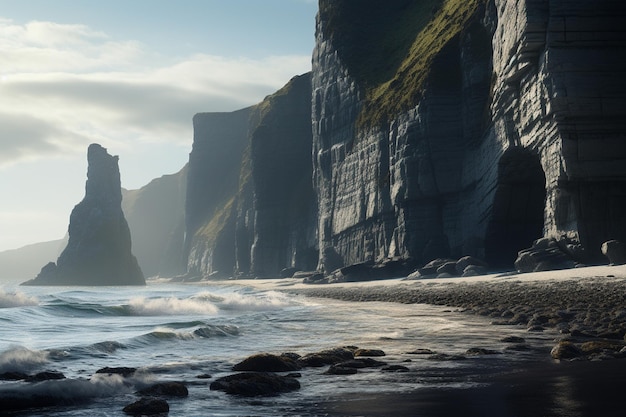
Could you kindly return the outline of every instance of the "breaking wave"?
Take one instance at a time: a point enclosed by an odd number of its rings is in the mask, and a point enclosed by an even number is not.
[[[289,299],[285,294],[279,292],[249,293],[234,292],[221,294],[207,291],[184,297],[169,296],[165,297],[153,296],[141,296],[133,297],[122,303],[109,305],[91,302],[86,302],[69,297],[55,295],[45,303],[21,293],[11,294],[4,293],[0,291],[0,308],[5,307],[33,305],[40,305],[43,311],[58,316],[70,317],[123,316],[149,316],[216,315],[223,311],[268,311],[280,309],[293,304],[293,299]]]
[[[197,300],[205,300],[217,304],[221,310],[259,311],[270,310],[284,307],[290,305],[291,303],[286,295],[275,291],[271,291],[264,293],[257,293],[252,295],[241,293],[231,293],[220,295],[209,292],[202,292],[194,296],[192,299]]]
[[[144,297],[138,297],[130,300],[129,307],[131,312],[140,315],[158,316],[163,315],[176,315],[199,314],[215,314],[220,310],[217,306],[209,301],[198,299],[180,299],[172,297],[165,298],[147,299]]]
[[[159,327],[148,333],[138,337],[137,340],[143,343],[147,342],[152,343],[160,341],[175,340],[189,340],[201,338],[228,337],[237,336],[240,334],[238,326],[228,325],[205,325],[194,329],[181,330],[165,327]]]
[[[0,353],[0,373],[7,372],[28,372],[49,362],[49,352],[45,351],[31,350],[21,346],[17,346]]]
[[[0,288],[0,308],[11,308],[27,306],[35,306],[39,304],[39,300],[33,297],[27,295],[18,291],[14,292],[7,292]]]
[[[129,381],[119,375],[105,375],[97,374],[90,379],[73,379],[51,380],[33,384],[7,384],[0,387],[0,407],[3,411],[22,410],[62,405],[69,405],[82,403],[97,398],[103,398],[133,392],[133,386]]]

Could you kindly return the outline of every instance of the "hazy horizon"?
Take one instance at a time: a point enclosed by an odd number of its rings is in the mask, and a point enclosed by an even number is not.
[[[0,106],[0,193],[6,196],[0,209],[0,252],[36,243],[62,239],[67,229],[71,209],[83,198],[87,167],[86,153],[89,143],[99,143],[120,159],[122,187],[136,190],[159,176],[178,172],[187,161],[192,141],[192,118],[195,113],[210,111],[231,111],[255,104],[284,85],[293,76],[310,70],[314,37],[317,2],[308,0],[232,1],[191,1],[175,3],[165,1],[87,2],[30,0],[22,2],[0,1],[0,63],[0,90],[4,99]]]

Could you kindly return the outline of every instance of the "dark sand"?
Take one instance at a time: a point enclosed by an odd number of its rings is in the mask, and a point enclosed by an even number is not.
[[[320,405],[320,410],[331,416],[387,416],[446,417],[450,416],[487,417],[620,417],[626,416],[626,405],[623,400],[626,377],[626,359],[617,359],[609,361],[603,361],[537,364],[522,370],[513,370],[509,373],[489,378],[483,386],[468,388],[419,389],[411,393],[370,395],[366,397],[343,398]]]
[[[599,336],[622,340],[626,334],[626,278],[605,276],[563,280],[520,281],[513,277],[504,279],[498,278],[491,281],[470,281],[464,280],[430,283],[426,280],[413,284],[380,285],[318,286],[294,289],[288,291],[308,296],[332,298],[348,301],[379,301],[403,303],[422,303],[455,307],[467,312],[492,317],[494,324],[510,324],[534,327],[554,328],[565,335]]]
[[[467,388],[419,388],[410,393],[367,395],[336,399],[318,406],[329,416],[404,416],[434,417],[453,416],[506,417],[563,417],[626,416],[626,404],[623,400],[624,384],[626,380],[626,359],[618,359],[600,355],[585,357],[573,362],[553,360],[546,351],[546,359],[531,363],[511,362],[510,368],[484,374],[477,368],[471,378],[478,385]],[[626,332],[626,278],[609,275],[588,277],[578,279],[523,281],[513,277],[489,281],[427,282],[385,285],[385,283],[364,285],[297,287],[288,291],[308,296],[333,298],[349,301],[380,301],[406,303],[423,303],[455,307],[467,312],[492,317],[494,324],[511,324],[525,326],[537,332],[546,327],[559,331],[564,339],[579,341],[603,339],[623,343]],[[524,366],[517,369],[512,366]]]

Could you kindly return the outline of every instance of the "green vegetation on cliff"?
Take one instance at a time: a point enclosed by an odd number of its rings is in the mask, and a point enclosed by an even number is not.
[[[214,247],[219,236],[219,235],[223,230],[233,214],[233,205],[235,198],[233,195],[223,206],[219,207],[209,221],[197,232],[196,236],[202,236],[207,243],[209,247]]]
[[[434,59],[441,50],[465,28],[477,9],[486,0],[392,0],[385,2],[374,0],[348,0],[340,2],[328,0],[320,0],[320,17],[325,24],[323,28],[325,38],[331,39],[341,58],[365,93],[365,102],[358,121],[359,126],[365,127],[388,121],[399,113],[409,109],[417,104]]]

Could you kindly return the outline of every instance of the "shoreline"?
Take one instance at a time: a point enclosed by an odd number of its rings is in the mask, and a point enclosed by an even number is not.
[[[474,375],[478,384],[468,387],[419,388],[406,393],[382,393],[331,398],[319,404],[319,408],[326,416],[398,416],[445,417],[453,415],[479,415],[485,417],[532,417],[540,415],[550,417],[593,415],[622,416],[621,387],[626,368],[626,348],[610,351],[606,343],[619,347],[626,344],[626,266],[598,266],[538,273],[489,275],[476,277],[414,280],[398,279],[352,283],[322,284],[302,284],[299,280],[287,279],[227,281],[231,284],[244,285],[267,291],[282,291],[302,296],[327,298],[356,302],[374,301],[413,304],[420,303],[450,307],[461,312],[489,317],[492,325],[505,325],[525,326],[530,333],[556,329],[561,335],[555,343],[590,347],[585,353],[578,347],[580,355],[560,358],[546,354],[545,359],[484,376]]]
[[[540,332],[548,328],[554,329],[563,335],[562,340],[584,341],[596,339],[608,340],[623,344],[626,340],[626,266],[600,266],[522,274],[496,274],[472,277],[411,280],[402,279],[332,284],[302,284],[301,280],[287,279],[233,280],[224,283],[250,286],[261,290],[286,292],[309,297],[330,298],[344,301],[363,302],[373,301],[412,304],[429,304],[459,309],[463,312],[489,317],[494,325],[509,325],[526,326],[529,331]],[[607,353],[598,348],[593,354]],[[596,355],[594,359],[609,359]]]

